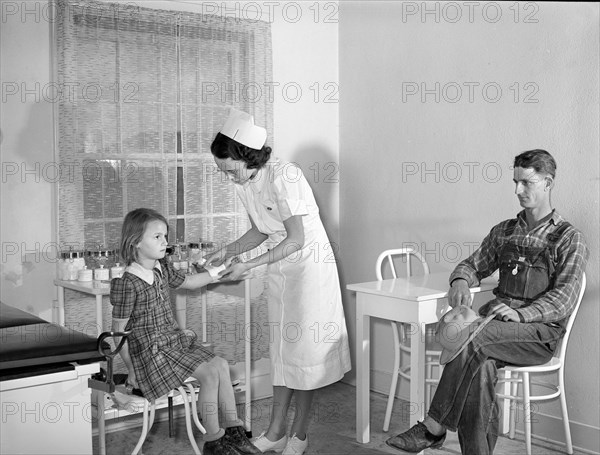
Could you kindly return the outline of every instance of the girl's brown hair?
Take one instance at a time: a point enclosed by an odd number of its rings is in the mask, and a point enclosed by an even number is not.
[[[139,208],[129,212],[126,216],[122,225],[121,244],[120,252],[125,264],[128,265],[138,260],[138,255],[137,246],[142,239],[147,225],[149,222],[157,220],[164,222],[167,227],[167,236],[168,234],[168,223],[164,216],[152,209],[144,208]]]

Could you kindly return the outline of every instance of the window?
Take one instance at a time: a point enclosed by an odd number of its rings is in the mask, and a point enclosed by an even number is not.
[[[56,86],[61,94],[57,109],[58,161],[68,178],[61,178],[58,190],[58,235],[61,248],[94,249],[98,246],[118,250],[122,220],[127,212],[138,207],[155,208],[168,219],[170,243],[205,240],[223,243],[241,235],[249,226],[247,216],[230,183],[218,172],[209,149],[212,139],[227,117],[230,105],[252,113],[257,121],[272,132],[272,106],[266,97],[250,96],[249,90],[271,82],[270,24],[258,21],[250,22],[217,16],[158,10],[104,2],[59,0],[56,4]]]

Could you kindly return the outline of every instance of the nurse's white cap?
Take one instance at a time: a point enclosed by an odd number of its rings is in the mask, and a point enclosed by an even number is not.
[[[267,135],[266,129],[255,125],[253,116],[247,113],[231,108],[229,117],[222,128],[220,133],[250,148],[260,150],[264,145],[266,141]]]

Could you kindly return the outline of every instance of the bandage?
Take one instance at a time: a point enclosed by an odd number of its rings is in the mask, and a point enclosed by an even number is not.
[[[206,265],[204,267],[205,269],[210,275],[213,279],[218,279],[219,277],[219,273],[224,270],[226,269],[226,268],[225,264],[221,264],[220,266],[216,266]]]

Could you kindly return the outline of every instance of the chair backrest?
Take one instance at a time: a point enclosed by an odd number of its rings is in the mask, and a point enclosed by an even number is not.
[[[388,264],[393,277],[393,278],[397,278],[396,268],[394,262],[394,258],[401,256],[405,256],[406,268],[407,276],[411,276],[411,256],[413,256],[421,262],[424,274],[429,274],[429,267],[424,257],[412,247],[405,248],[393,249],[384,250],[378,257],[376,263],[376,275],[378,280],[384,280],[383,273],[386,263]]]
[[[581,287],[575,307],[568,320],[565,333],[561,340],[560,340],[558,349],[556,351],[555,357],[558,357],[564,364],[566,353],[568,341],[575,320],[582,301],[583,296],[586,288],[586,277],[585,272],[582,274]]]

